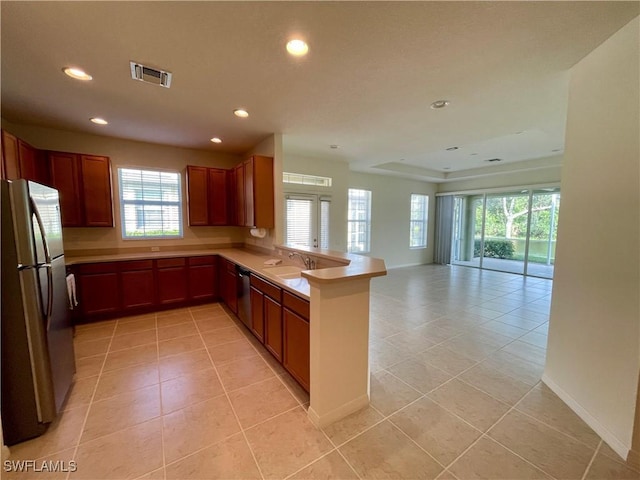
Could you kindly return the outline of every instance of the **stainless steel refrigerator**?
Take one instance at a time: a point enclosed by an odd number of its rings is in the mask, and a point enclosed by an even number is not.
[[[1,239],[1,375],[1,410],[4,441],[8,446],[39,435],[46,430],[47,424],[54,420],[62,405],[73,380],[75,369],[72,326],[66,286],[66,275],[58,190],[33,182],[24,180],[0,181]]]

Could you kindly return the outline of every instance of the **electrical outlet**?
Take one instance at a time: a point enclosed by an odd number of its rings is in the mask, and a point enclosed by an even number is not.
[[[151,251],[154,252],[158,252],[160,251],[160,247],[151,247]]]

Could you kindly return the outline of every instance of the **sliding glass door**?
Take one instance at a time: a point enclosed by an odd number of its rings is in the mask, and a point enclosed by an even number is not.
[[[463,195],[455,197],[452,259],[452,263],[480,268],[548,278],[552,279],[560,199],[559,189],[555,188],[529,190],[481,195]]]

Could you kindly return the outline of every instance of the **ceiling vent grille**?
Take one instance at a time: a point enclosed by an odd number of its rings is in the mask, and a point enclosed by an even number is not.
[[[499,162],[503,160],[501,159],[497,158],[494,158],[485,160],[487,162]]]
[[[132,79],[137,80],[167,88],[169,88],[171,84],[172,76],[171,72],[165,71],[140,64],[136,62],[130,61],[130,66]]]

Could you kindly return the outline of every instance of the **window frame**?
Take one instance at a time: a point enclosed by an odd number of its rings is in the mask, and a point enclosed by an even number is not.
[[[371,252],[371,228],[372,218],[371,214],[372,206],[372,191],[367,189],[349,188],[348,193],[347,224],[347,253],[364,254]],[[356,219],[352,218],[352,214],[353,210],[352,205],[352,192],[366,192],[366,214],[364,219]],[[351,225],[364,225],[365,239],[364,249],[360,250],[353,250],[352,232],[360,231],[360,229],[353,229]]]
[[[180,171],[149,167],[121,166],[117,167],[118,198],[120,206],[120,216],[121,238],[126,241],[133,240],[161,240],[180,239],[184,238],[183,185],[182,186],[183,176]],[[178,202],[139,200],[124,200],[122,174],[123,170],[131,170],[143,172],[166,173],[177,174]],[[177,235],[153,235],[131,236],[126,235],[127,230],[126,228],[125,207],[128,205],[156,205],[161,207],[166,205],[178,207],[178,223],[179,229]]]
[[[418,193],[411,193],[410,196],[409,229],[409,247],[411,250],[424,249],[428,247],[428,239],[429,195]],[[422,197],[424,204],[424,208],[423,210],[424,214],[423,218],[418,219],[414,219],[414,197]],[[421,243],[417,245],[412,245],[413,237],[414,224],[421,224],[423,233],[422,234]]]

